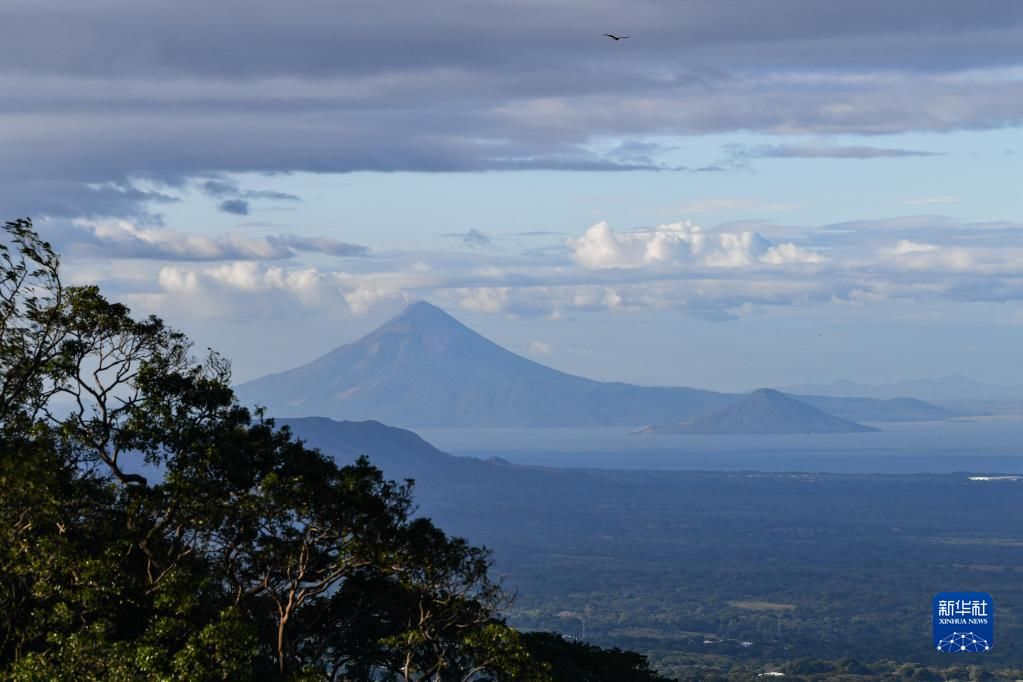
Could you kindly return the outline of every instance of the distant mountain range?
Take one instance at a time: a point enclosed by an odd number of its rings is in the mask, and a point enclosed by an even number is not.
[[[413,479],[416,483],[415,498],[421,513],[443,520],[443,527],[464,529],[482,521],[489,513],[493,515],[489,522],[490,527],[499,520],[504,507],[487,506],[486,501],[500,495],[504,505],[516,506],[524,495],[535,495],[541,499],[553,497],[571,476],[569,472],[536,467],[517,466],[498,458],[484,459],[451,455],[440,450],[413,432],[374,421],[336,421],[326,418],[277,419],[278,426],[286,426],[309,446],[319,449],[342,465],[351,463],[363,454],[391,480]],[[466,502],[476,505],[472,513],[466,514]]]
[[[922,400],[942,402],[983,401],[1000,401],[1023,400],[1023,387],[986,384],[956,373],[951,373],[939,377],[875,384],[864,384],[845,379],[826,383],[793,385],[779,389],[789,393],[805,393],[832,396],[854,396],[886,399],[904,396],[912,396]]]
[[[239,385],[235,388],[242,403],[263,405],[273,417],[319,416],[353,420],[371,419],[409,427],[495,427],[640,426],[655,423],[675,423],[715,412],[740,400],[744,396],[682,387],[647,387],[615,382],[601,382],[567,374],[516,355],[474,332],[437,307],[423,302],[414,304],[376,330],[305,365]],[[915,400],[883,401],[873,399],[797,396],[800,401],[843,419],[854,421],[906,421],[939,420],[952,416],[952,412]]]
[[[760,389],[719,411],[684,422],[646,427],[636,433],[657,434],[808,434],[873,432],[877,429],[836,417],[772,389]]]
[[[424,470],[435,471],[458,461],[469,461],[441,451],[412,431],[386,425],[376,421],[337,421],[320,417],[303,418],[277,420],[277,426],[286,426],[310,446],[327,452],[342,464],[354,462],[361,454],[371,456],[373,463],[385,470],[394,477],[406,477]]]

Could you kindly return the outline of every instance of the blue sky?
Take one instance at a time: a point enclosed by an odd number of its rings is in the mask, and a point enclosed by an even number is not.
[[[703,2],[410,3],[298,2],[254,13],[242,2],[160,4],[50,0],[0,7],[0,37],[9,48],[0,63],[0,206],[7,217],[30,215],[63,253],[68,278],[101,286],[140,312],[154,312],[233,359],[239,380],[299,364],[372,328],[413,300],[431,300],[508,347],[552,366],[598,378],[736,389],[843,378],[879,382],[959,372],[993,383],[1023,383],[1023,201],[1020,197],[1023,104],[1023,6],[1015,2]],[[606,30],[633,36],[616,43],[601,36]]]

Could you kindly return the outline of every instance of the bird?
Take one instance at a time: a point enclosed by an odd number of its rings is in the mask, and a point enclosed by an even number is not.
[[[603,34],[603,35],[608,37],[616,41],[618,41],[622,39],[629,38],[629,36],[618,36],[611,34],[607,33]]]

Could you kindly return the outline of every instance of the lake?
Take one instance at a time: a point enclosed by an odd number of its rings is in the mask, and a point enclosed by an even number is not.
[[[439,448],[452,454],[485,458],[499,457],[517,464],[546,466],[615,469],[799,471],[845,473],[942,473],[961,472],[1023,474],[1023,419],[990,418],[966,421],[870,424],[883,430],[875,433],[837,434],[710,436],[700,435],[631,435],[626,428],[480,429],[416,429],[421,436]]]

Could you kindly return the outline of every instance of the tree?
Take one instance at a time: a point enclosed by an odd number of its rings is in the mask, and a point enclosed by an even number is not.
[[[570,641],[555,633],[547,632],[535,632],[522,635],[523,642],[532,657],[550,666],[552,677],[557,680],[572,680],[580,682],[667,682],[667,678],[660,676],[650,668],[645,656],[634,652],[617,649],[605,649],[580,641]]]
[[[545,675],[514,632],[496,615],[504,596],[488,576],[489,554],[413,516],[412,484],[387,481],[365,458],[344,468],[234,401],[228,363],[212,352],[197,362],[187,339],[155,317],[136,319],[124,305],[106,300],[96,287],[63,287],[57,257],[26,219],[5,224],[0,299],[0,604],[0,677],[19,679],[372,679],[390,675],[405,679],[543,679]]]
[[[49,244],[40,239],[26,218],[5,223],[3,230],[7,238],[0,242],[0,424],[12,424],[20,418],[33,418],[49,397],[46,391],[47,364],[56,356],[62,331],[56,321],[62,307],[64,291],[59,278],[59,259]]]

